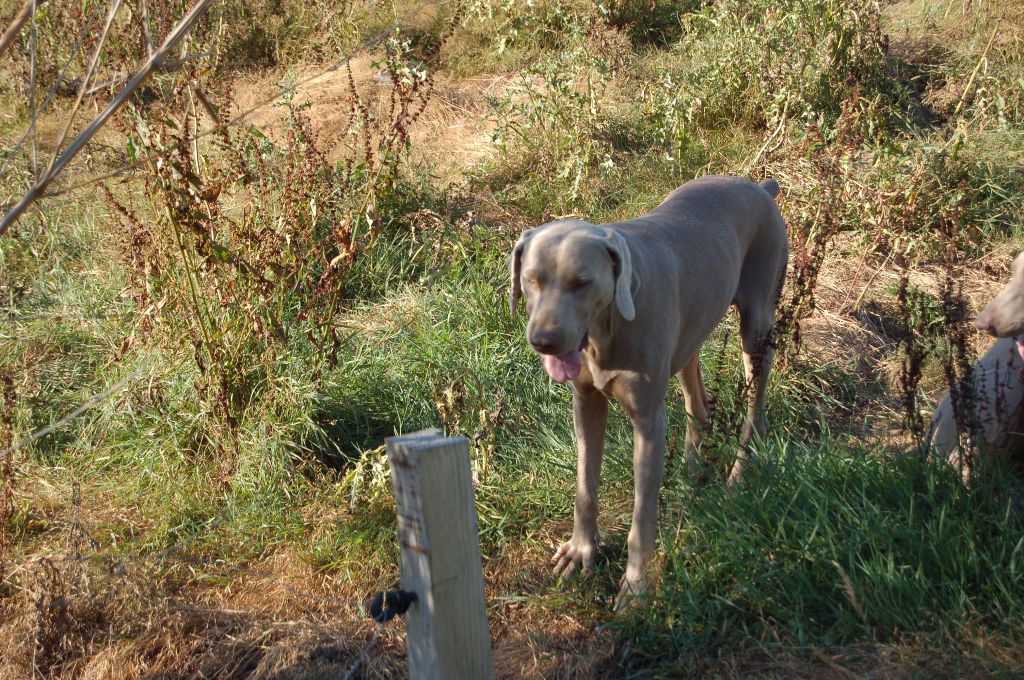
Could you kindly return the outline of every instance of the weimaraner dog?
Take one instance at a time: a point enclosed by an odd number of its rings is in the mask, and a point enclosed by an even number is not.
[[[708,176],[685,183],[648,214],[625,222],[597,226],[578,219],[558,220],[523,232],[509,258],[511,281],[510,303],[513,313],[521,295],[525,296],[529,319],[525,335],[551,377],[560,382],[572,381],[574,426],[578,442],[578,473],[573,534],[553,555],[554,573],[569,576],[579,568],[588,573],[594,562],[598,543],[598,491],[609,397],[616,399],[630,416],[634,433],[634,510],[628,541],[628,560],[616,606],[621,607],[648,587],[647,565],[654,552],[659,491],[663,477],[666,428],[665,398],[672,374],[681,382],[688,414],[685,449],[688,466],[699,472],[698,454],[709,413],[699,362],[699,349],[732,303],[738,308],[749,399],[740,452],[729,479],[734,482],[742,473],[752,435],[764,436],[767,426],[764,398],[773,356],[772,338],[775,310],[787,268],[788,246],[785,224],[774,200],[780,186],[772,179],[758,185],[742,177]]]
[[[982,455],[996,455],[1024,450],[1024,380],[1021,375],[1024,368],[1024,252],[1015,258],[1009,283],[976,318],[975,323],[978,329],[1000,338],[973,367],[971,374],[973,386],[971,404],[957,404],[959,413],[955,413],[952,397],[947,392],[933,416],[926,442],[934,453],[943,457],[960,470],[965,483],[970,483],[974,462],[962,452],[957,415],[969,439]]]

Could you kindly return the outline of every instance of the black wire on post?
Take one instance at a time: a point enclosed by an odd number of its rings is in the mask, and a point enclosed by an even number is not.
[[[385,592],[378,592],[371,600],[368,608],[370,617],[379,623],[384,623],[399,615],[404,614],[414,602],[418,601],[417,593],[398,590]]]

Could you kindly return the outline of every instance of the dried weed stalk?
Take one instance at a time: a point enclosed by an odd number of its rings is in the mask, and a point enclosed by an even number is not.
[[[217,97],[202,91],[196,83],[182,86],[164,110],[130,109],[131,144],[142,155],[164,154],[150,166],[145,188],[151,208],[137,208],[108,191],[108,198],[123,226],[121,250],[134,295],[145,316],[131,341],[153,341],[173,347],[189,347],[198,373],[195,388],[212,417],[205,437],[215,448],[233,458],[235,436],[248,409],[269,393],[281,368],[279,360],[300,355],[316,381],[336,361],[340,342],[335,321],[346,295],[348,273],[394,216],[410,148],[410,130],[424,111],[434,86],[429,72],[411,57],[408,44],[392,37],[380,65],[389,84],[389,97],[382,116],[370,111],[350,72],[344,124],[350,143],[338,164],[328,162],[302,104],[288,97],[283,104],[288,125],[284,139],[272,140],[254,128],[225,132],[210,145],[200,145],[194,136],[201,116],[230,109],[230,93]],[[229,461],[224,470],[226,478],[232,472]]]
[[[473,460],[475,476],[478,481],[484,481],[487,477],[490,460],[497,448],[497,436],[502,424],[505,405],[505,395],[502,389],[486,389],[478,375],[468,369],[464,369],[442,389],[435,389],[432,400],[447,432],[472,432],[471,441],[475,455]],[[493,394],[494,407],[488,404],[489,398]]]
[[[828,131],[809,124],[805,137],[770,171],[786,180],[785,210],[791,237],[791,270],[785,294],[776,316],[776,339],[782,365],[792,364],[799,354],[802,342],[800,322],[815,310],[815,287],[828,247],[834,236],[843,231],[859,232],[870,252],[892,260],[901,273],[896,294],[896,325],[902,360],[899,382],[905,425],[918,441],[923,437],[925,425],[918,410],[918,391],[929,360],[939,347],[949,349],[939,357],[963,427],[970,429],[971,398],[968,390],[970,366],[966,306],[960,284],[964,254],[984,240],[990,200],[956,143],[934,148],[902,146],[896,139],[880,148],[877,137],[882,134],[878,100],[865,101],[855,78],[834,129]],[[938,260],[946,269],[941,299],[910,285],[910,271],[919,264]],[[856,313],[859,299],[848,312]]]
[[[788,199],[791,204],[788,211],[789,221],[791,270],[789,276],[788,295],[783,295],[777,308],[773,339],[779,352],[780,363],[788,365],[795,361],[802,344],[800,321],[813,313],[816,305],[815,292],[819,273],[829,245],[842,226],[844,192],[846,175],[842,161],[842,149],[827,144],[819,127],[811,125],[803,142],[792,150],[792,161],[799,167],[808,185]]]
[[[900,328],[900,346],[903,356],[900,369],[900,400],[903,411],[904,423],[916,441],[921,441],[924,434],[923,420],[917,405],[917,394],[925,361],[930,351],[926,336],[922,331],[920,320],[923,316],[915,312],[919,308],[913,304],[915,291],[909,286],[909,270],[906,258],[901,256],[898,263],[901,271],[897,292],[897,305]]]
[[[947,350],[941,357],[944,377],[949,391],[953,412],[960,436],[960,464],[972,471],[976,470],[975,463],[977,458],[973,433],[978,431],[977,399],[972,378],[973,355],[970,342],[971,330],[967,321],[967,305],[963,293],[963,277],[961,267],[961,241],[959,211],[954,208],[940,222],[941,233],[944,241],[943,254],[944,277],[941,295],[943,339]],[[997,395],[997,413],[1003,396]]]
[[[16,483],[13,466],[14,422],[17,393],[9,367],[0,368],[0,390],[3,400],[0,410],[0,564],[4,564],[10,557],[13,544],[14,495]],[[4,569],[0,566],[0,577]]]

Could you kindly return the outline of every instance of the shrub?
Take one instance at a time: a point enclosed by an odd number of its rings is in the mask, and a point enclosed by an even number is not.
[[[253,128],[222,134],[214,145],[200,144],[190,122],[133,111],[129,155],[151,156],[146,205],[135,206],[107,193],[124,226],[123,257],[143,319],[126,349],[137,343],[191,356],[198,399],[194,447],[224,455],[225,473],[233,472],[243,434],[247,420],[291,423],[295,413],[307,414],[323,373],[337,362],[341,341],[336,320],[346,301],[353,268],[380,237],[395,232],[409,185],[402,177],[409,150],[409,128],[416,122],[432,91],[426,70],[408,59],[407,45],[392,38],[383,63],[393,87],[389,116],[373,117],[351,81],[346,116],[353,143],[344,158],[333,166],[324,158],[302,106],[287,100],[288,132],[278,144]],[[281,434],[287,442],[307,435],[286,430]]]

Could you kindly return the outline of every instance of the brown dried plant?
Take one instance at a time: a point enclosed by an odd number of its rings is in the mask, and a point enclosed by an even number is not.
[[[904,150],[896,139],[879,148],[880,123],[879,101],[864,101],[855,81],[834,128],[830,132],[810,123],[802,140],[768,170],[785,180],[784,208],[791,239],[791,270],[776,319],[776,342],[783,366],[794,363],[802,348],[801,321],[815,311],[817,278],[834,236],[842,232],[858,232],[870,256],[893,262],[900,273],[896,294],[896,334],[902,358],[899,380],[901,406],[906,427],[919,442],[926,426],[920,414],[918,393],[929,359],[936,355],[957,406],[956,414],[966,432],[971,428],[969,380],[971,358],[965,299],[960,285],[964,256],[986,236],[981,224],[988,210],[985,192],[970,175],[970,165],[960,158],[956,139],[942,147]],[[938,261],[946,274],[938,297],[910,285],[911,273],[918,265]],[[856,315],[859,311],[860,300],[840,311]],[[924,200],[933,195],[943,200]]]
[[[845,151],[843,146],[828,144],[818,126],[810,125],[804,141],[792,150],[791,160],[805,176],[808,185],[804,190],[787,196],[791,255],[791,270],[789,276],[788,293],[783,293],[777,311],[773,341],[778,349],[781,363],[785,365],[792,363],[800,352],[802,341],[800,321],[813,313],[816,306],[815,291],[819,273],[830,243],[843,226],[844,174],[843,158]],[[853,135],[847,129],[843,135]]]
[[[353,266],[394,220],[410,149],[410,130],[422,114],[433,89],[431,75],[410,56],[409,45],[395,37],[387,41],[381,65],[389,85],[389,97],[382,116],[371,112],[350,73],[344,123],[350,143],[340,161],[329,164],[302,104],[286,95],[283,104],[288,125],[283,139],[273,140],[255,128],[227,130],[211,143],[200,144],[194,135],[201,115],[230,108],[230,94],[216,96],[186,84],[162,110],[132,108],[129,120],[132,142],[141,155],[161,155],[150,163],[145,188],[149,206],[138,207],[108,191],[108,199],[123,227],[121,250],[132,290],[144,317],[132,343],[143,339],[178,348],[188,348],[197,370],[196,390],[212,417],[204,438],[219,451],[234,455],[234,439],[248,409],[270,392],[287,356],[301,356],[314,381],[336,361],[340,343],[336,320],[346,298],[347,280]],[[224,473],[230,476],[232,455],[227,455]]]
[[[0,391],[3,401],[0,407],[0,564],[5,563],[10,556],[10,550],[13,544],[14,495],[16,483],[13,464],[14,456],[14,422],[17,393],[9,367],[0,368]],[[0,566],[0,577],[4,569]]]

